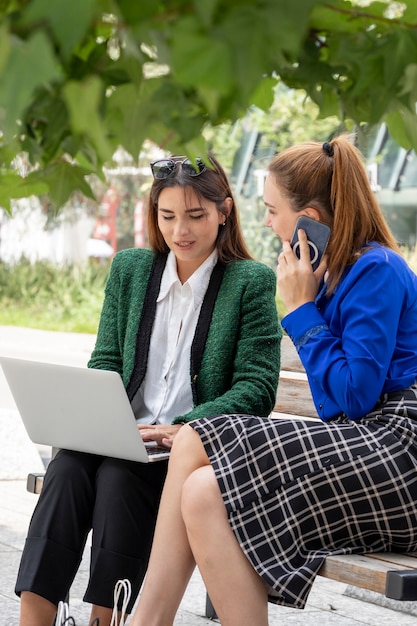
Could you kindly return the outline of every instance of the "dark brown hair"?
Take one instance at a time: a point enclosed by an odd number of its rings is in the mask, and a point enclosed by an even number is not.
[[[219,227],[216,243],[219,259],[225,263],[239,259],[253,259],[244,240],[236,204],[228,179],[224,170],[212,154],[208,154],[206,170],[198,176],[189,176],[178,166],[172,175],[163,179],[154,179],[149,195],[148,210],[148,233],[150,247],[157,252],[169,252],[168,248],[158,226],[158,199],[162,190],[169,187],[180,187],[184,189],[192,189],[200,200],[203,198],[216,204],[217,210],[225,216],[225,225]],[[233,200],[229,215],[225,206],[225,200],[228,196]],[[168,157],[174,160],[182,161],[185,157]]]
[[[373,241],[399,252],[399,248],[377,202],[369,182],[362,155],[354,145],[349,135],[343,134],[326,143],[310,142],[293,146],[275,156],[268,168],[273,179],[288,199],[294,211],[299,212],[308,207],[316,208],[320,215],[320,220],[328,224],[332,231],[327,251],[329,276],[328,291],[333,292],[346,266],[353,264],[360,254],[366,251],[367,244]]]

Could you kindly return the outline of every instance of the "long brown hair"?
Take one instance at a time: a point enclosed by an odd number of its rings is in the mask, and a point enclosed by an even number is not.
[[[275,182],[287,197],[294,211],[299,212],[308,207],[316,208],[320,215],[320,220],[328,224],[332,230],[327,250],[329,278],[328,283],[328,293],[333,292],[346,266],[353,264],[360,254],[365,252],[370,242],[376,242],[400,253],[398,245],[384,217],[369,183],[362,155],[354,145],[349,135],[345,134],[334,138],[329,143],[309,142],[293,146],[275,156],[268,168]]]
[[[190,176],[183,172],[181,167],[177,166],[172,175],[163,179],[154,179],[149,195],[148,208],[148,233],[150,247],[157,252],[168,252],[169,249],[160,231],[158,224],[158,199],[162,190],[168,187],[180,187],[184,189],[192,189],[200,200],[203,198],[216,204],[217,210],[225,216],[225,225],[219,227],[216,243],[219,259],[225,263],[240,259],[253,259],[246,245],[241,228],[237,207],[226,173],[214,156],[210,152],[208,156],[209,164],[200,176]],[[228,196],[233,200],[229,215],[225,206],[225,200]],[[169,158],[176,161],[184,160],[185,157],[174,156]]]

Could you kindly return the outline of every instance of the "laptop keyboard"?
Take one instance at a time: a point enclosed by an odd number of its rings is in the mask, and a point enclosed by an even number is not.
[[[170,451],[170,449],[163,446],[162,445],[152,444],[145,443],[145,445],[148,455],[152,455],[152,456],[156,454],[166,453]]]

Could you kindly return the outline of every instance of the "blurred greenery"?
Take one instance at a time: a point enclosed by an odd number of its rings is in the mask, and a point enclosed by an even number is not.
[[[9,325],[65,332],[96,333],[100,313],[104,295],[104,288],[109,269],[109,261],[102,265],[90,261],[87,266],[58,267],[46,262],[38,262],[32,265],[25,259],[11,267],[0,262],[0,325]],[[417,272],[417,247],[413,250],[404,249],[403,253],[407,261],[415,272]],[[280,319],[285,315],[285,309],[278,292],[276,299]]]
[[[103,301],[105,283],[110,263],[100,264],[91,261],[85,266],[77,266],[57,267],[48,262],[40,261],[33,264],[23,258],[19,263],[11,266],[0,262],[0,324],[67,332],[96,333],[98,321]]]

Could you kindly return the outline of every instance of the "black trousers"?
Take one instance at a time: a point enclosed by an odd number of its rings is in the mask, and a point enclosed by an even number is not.
[[[92,541],[89,582],[83,600],[89,603],[112,608],[114,589],[117,580],[126,578],[130,580],[132,587],[132,597],[127,612],[131,612],[146,573],[160,498],[167,469],[167,461],[145,464],[64,450],[60,450],[48,466],[39,500],[33,514],[23,552],[15,589],[17,596],[23,591],[30,591],[43,597],[55,604],[66,597],[80,564],[88,534],[92,528]]]

